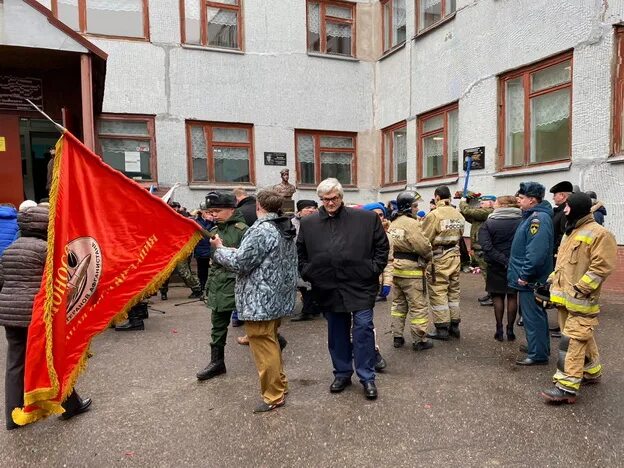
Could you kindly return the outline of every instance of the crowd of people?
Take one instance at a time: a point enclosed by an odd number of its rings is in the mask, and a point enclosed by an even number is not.
[[[354,371],[368,400],[379,397],[374,377],[386,366],[377,342],[373,312],[376,302],[390,300],[392,342],[396,349],[405,345],[404,329],[408,322],[414,352],[430,350],[435,340],[461,339],[460,272],[467,262],[484,275],[486,295],[478,300],[483,306],[494,306],[495,340],[515,340],[516,313],[520,310],[527,340],[517,366],[547,365],[551,353],[547,308],[557,309],[561,337],[554,385],[541,393],[548,401],[574,403],[581,384],[597,382],[602,371],[594,334],[598,322],[600,288],[615,266],[617,244],[613,235],[602,226],[606,211],[593,192],[584,193],[566,180],[551,188],[555,209],[545,198],[546,188],[537,182],[521,183],[515,195],[452,194],[447,186],[437,186],[427,214],[419,208],[420,194],[404,190],[393,202],[346,206],[340,181],[330,178],[317,185],[321,208],[315,200],[298,200],[295,214],[283,214],[284,196],[274,189],[264,189],[252,197],[242,187],[230,192],[210,192],[198,210],[189,213],[175,201],[168,204],[181,215],[193,217],[206,236],[195,248],[197,276],[190,267],[191,258],[180,261],[175,269],[191,292],[190,299],[204,300],[211,313],[210,362],[196,374],[200,382],[226,373],[225,351],[229,325],[246,327],[238,342],[249,346],[258,371],[262,401],[253,411],[260,414],[284,406],[289,388],[281,353],[288,341],[278,333],[282,319],[294,314],[297,290],[301,294],[302,309],[290,321],[306,321],[322,314],[327,321],[328,347],[335,377],[328,390],[338,394],[351,384]],[[0,325],[5,326],[9,350],[7,355],[6,400],[7,428],[13,428],[10,411],[21,404],[26,333],[45,258],[47,227],[47,206],[34,204],[16,209],[0,205]],[[132,309],[126,322],[115,327],[121,331],[144,329],[145,303]],[[67,403],[66,419],[87,410],[91,404],[74,393]],[[25,249],[33,253],[28,268],[14,260]],[[465,222],[471,223],[469,245],[464,245]],[[161,300],[167,300],[167,282],[161,288]],[[19,309],[14,301],[20,296]]]

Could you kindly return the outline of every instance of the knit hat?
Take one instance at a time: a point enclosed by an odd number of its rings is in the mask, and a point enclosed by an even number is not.
[[[318,208],[318,204],[316,201],[303,199],[304,200],[300,200],[296,203],[296,207],[297,211],[301,211],[305,208],[311,207]]]
[[[386,216],[386,208],[383,203],[379,202],[371,202],[373,203],[369,203],[362,206],[361,209],[368,211],[372,211],[376,209],[378,209],[382,210],[385,218]]]
[[[567,198],[566,204],[570,207],[570,211],[568,215],[566,215],[569,222],[574,222],[590,214],[592,203],[590,196],[582,192],[574,193]]]
[[[545,192],[545,188],[542,184],[535,182],[524,182],[520,183],[520,187],[517,193],[520,195],[542,199],[544,198]]]

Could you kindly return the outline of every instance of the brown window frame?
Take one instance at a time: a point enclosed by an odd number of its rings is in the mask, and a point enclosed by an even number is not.
[[[357,150],[358,140],[356,132],[327,131],[315,130],[295,130],[295,161],[297,178],[297,187],[306,188],[314,188],[322,181],[321,176],[321,152],[326,152],[353,153],[351,165],[351,184],[340,183],[347,188],[357,188]],[[301,170],[300,172],[297,138],[300,135],[309,135],[313,137],[314,143],[314,163],[315,181],[313,184],[301,182]],[[353,148],[342,148],[322,147],[319,139],[323,136],[353,138]]]
[[[406,39],[394,45],[390,45],[386,44],[386,23],[384,13],[384,5],[390,2],[390,15],[391,19],[393,15],[393,6],[392,4],[393,0],[382,0],[380,1],[382,12],[381,10],[382,34],[382,42],[383,54],[387,54],[389,52],[399,48],[407,42],[407,33],[406,35]],[[407,0],[405,0],[407,9]],[[407,31],[407,24],[406,25],[406,33]],[[405,21],[407,22],[407,17]]]
[[[441,19],[430,25],[422,29],[419,29],[421,2],[424,0],[415,0],[416,22],[415,20],[416,30],[416,37],[438,27],[455,17],[457,10],[457,4],[455,10],[448,14],[443,14],[446,10],[446,3],[451,0],[441,0],[441,10],[443,13]]]
[[[245,186],[255,186],[255,180],[254,134],[254,124],[193,120],[186,120],[185,125],[187,152],[187,172],[189,185],[208,185],[217,186],[221,185],[226,186],[238,185]],[[215,180],[215,173],[213,151],[214,147],[228,147],[247,148],[249,151],[249,182],[219,182]],[[191,141],[191,136],[190,132],[191,126],[202,126],[204,131],[207,152],[206,159],[208,180],[193,180],[193,167]],[[212,136],[214,128],[230,128],[247,129],[249,140],[247,143],[235,142],[214,142]]]
[[[574,70],[573,50],[563,53],[512,71],[500,75],[498,81],[499,106],[498,123],[498,148],[497,169],[501,171],[555,164],[571,160],[573,122],[572,117]],[[567,88],[571,89],[570,96],[570,108],[569,115],[570,121],[568,137],[569,141],[570,153],[567,157],[545,162],[530,162],[531,146],[531,99],[537,97],[559,91]],[[505,165],[506,147],[506,82],[521,77],[523,78],[524,100],[524,154],[522,165]],[[570,82],[553,86],[539,91],[531,92],[531,74],[561,63],[570,60]]]
[[[143,37],[113,35],[98,33],[92,33],[88,31],[87,18],[87,0],[78,0],[79,26],[78,32],[85,35],[96,37],[103,37],[113,39],[120,39],[150,42],[149,8],[149,0],[142,0],[143,6]],[[51,0],[51,10],[54,16],[58,19],[58,0]]]
[[[404,129],[407,130],[407,120],[402,121],[382,129],[382,144],[381,177],[381,186],[388,186],[404,184],[407,182],[407,173],[405,180],[394,180],[394,140],[393,136],[395,131]],[[389,163],[390,173],[389,182],[386,182],[386,175],[385,170],[386,164],[386,156],[390,159]],[[389,137],[390,144],[389,155],[386,155],[386,141]]]
[[[150,145],[150,167],[151,179],[144,179],[138,180],[134,179],[137,183],[144,184],[158,183],[157,164],[157,154],[155,134],[155,117],[152,115],[128,114],[122,114],[106,113],[100,115],[97,120],[96,135],[96,149],[103,161],[101,141],[101,138],[112,139],[130,139],[135,140],[148,141]],[[149,136],[136,135],[130,134],[114,134],[100,133],[99,128],[99,124],[101,120],[116,121],[137,121],[146,122],[148,130]]]
[[[181,43],[211,49],[231,51],[244,51],[244,15],[243,0],[237,0],[237,4],[233,5],[210,0],[195,0],[200,2],[200,44],[192,44],[186,42],[186,28],[185,5],[185,0],[179,0]],[[238,48],[221,47],[208,44],[208,34],[207,11],[208,7],[231,10],[238,12],[237,36]]]
[[[458,101],[439,108],[427,112],[418,116],[417,121],[417,181],[427,181],[446,178],[452,176],[458,175],[461,159],[458,153],[458,172],[448,172],[448,150],[449,122],[448,114],[454,111],[458,111],[459,105]],[[442,174],[430,177],[424,177],[423,156],[423,139],[430,136],[436,135],[440,133],[440,129],[437,129],[425,132],[423,130],[425,121],[440,115],[443,115],[444,122],[442,130],[443,142]]]
[[[623,120],[624,116],[624,27],[615,27],[615,50],[616,61],[614,85],[613,93],[614,97],[613,108],[613,129],[612,152],[612,156],[621,156],[624,152],[624,145],[622,145],[622,134],[624,130]]]
[[[307,49],[309,53],[314,53],[340,57],[356,57],[356,3],[332,0],[306,0],[306,39]],[[327,43],[326,24],[329,18],[329,22],[351,25],[351,53],[349,56],[341,54],[336,54],[327,52]],[[310,50],[308,19],[308,7],[310,3],[319,3],[319,38],[320,40],[319,51]],[[351,9],[351,19],[335,17],[326,14],[326,6],[333,6]]]

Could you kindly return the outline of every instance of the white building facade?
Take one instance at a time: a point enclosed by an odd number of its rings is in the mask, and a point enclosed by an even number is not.
[[[595,192],[608,209],[606,224],[624,245],[624,155],[622,41],[619,25],[624,23],[624,0],[363,0],[355,1],[291,0],[39,0],[69,26],[80,31],[108,55],[103,114],[96,129],[96,148],[107,162],[145,184],[155,183],[165,186],[181,183],[175,198],[191,209],[198,206],[209,190],[247,186],[250,191],[279,182],[279,171],[287,166],[298,189],[294,198],[315,198],[314,185],[327,176],[338,176],[346,187],[346,202],[388,201],[407,186],[415,188],[427,203],[437,185],[447,184],[452,192],[463,188],[465,177],[462,161],[464,149],[484,147],[483,168],[470,171],[469,190],[499,195],[515,193],[521,181],[536,180],[548,188],[563,179]]]

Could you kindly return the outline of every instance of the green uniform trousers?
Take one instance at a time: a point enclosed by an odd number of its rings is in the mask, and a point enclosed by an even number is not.
[[[231,319],[232,311],[217,311],[219,312],[212,311],[211,316],[212,327],[211,334],[211,344],[216,346],[225,347],[226,343],[227,334],[229,325]]]
[[[190,266],[189,261],[190,257],[182,260],[176,265],[175,270],[182,279],[187,287],[194,292],[201,292],[201,289],[198,277],[192,272]],[[161,292],[167,293],[168,287],[169,279],[167,279],[160,288]]]

